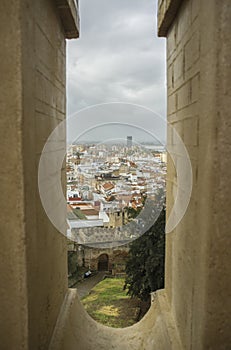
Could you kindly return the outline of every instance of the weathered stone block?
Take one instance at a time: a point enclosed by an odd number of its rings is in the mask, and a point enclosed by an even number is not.
[[[177,110],[181,109],[187,106],[190,102],[190,92],[191,86],[190,82],[186,82],[177,92]]]
[[[200,56],[200,38],[199,33],[200,32],[196,31],[185,46],[185,69],[186,71],[192,67],[199,58]]]
[[[173,94],[169,96],[168,99],[168,113],[169,115],[173,114],[176,110],[177,107],[176,96],[177,95]]]

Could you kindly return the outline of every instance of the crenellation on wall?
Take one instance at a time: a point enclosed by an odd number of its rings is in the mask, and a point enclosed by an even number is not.
[[[172,312],[181,337],[183,348],[188,349],[203,349],[209,347],[216,349],[219,345],[218,340],[214,338],[210,341],[208,333],[217,334],[215,323],[225,317],[225,311],[219,312],[219,301],[216,308],[215,296],[208,285],[212,285],[210,273],[217,276],[221,287],[221,280],[220,269],[214,260],[219,259],[219,254],[224,259],[226,248],[219,239],[219,250],[215,242],[216,220],[214,214],[215,198],[218,198],[217,185],[225,175],[218,168],[219,159],[218,154],[218,145],[224,138],[226,133],[221,128],[221,119],[227,125],[228,113],[226,108],[226,118],[222,110],[228,105],[227,101],[223,105],[219,103],[221,91],[218,87],[221,82],[228,82],[223,73],[227,69],[228,55],[221,54],[218,43],[223,43],[226,48],[231,46],[225,44],[231,41],[226,36],[230,14],[225,0],[218,5],[217,1],[205,2],[198,0],[185,0],[179,8],[176,16],[166,32],[167,40],[168,84],[168,121],[177,130],[184,142],[189,154],[192,166],[193,178],[193,186],[191,198],[187,211],[181,222],[171,234],[167,236],[166,261],[166,292],[172,307]],[[174,173],[172,165],[168,163],[167,186],[167,216],[171,211],[175,196],[180,187],[173,180]],[[180,170],[184,165],[177,153],[174,138],[170,135],[168,142],[174,153],[176,170]],[[206,307],[217,311],[211,317],[208,313]],[[219,234],[224,240],[225,224]],[[211,327],[209,331],[208,323],[204,323],[205,316]],[[225,333],[227,328],[224,322],[222,327]],[[222,300],[227,301],[223,290]],[[218,32],[222,38],[218,42]],[[223,202],[221,199],[219,208],[221,208]],[[159,20],[163,20],[162,12]],[[217,216],[220,209],[216,209]],[[222,63],[218,59],[222,57]],[[221,15],[225,12],[226,16]]]
[[[65,54],[65,41],[66,33],[60,16],[62,12],[53,0],[30,1],[26,0],[20,1],[14,0],[10,2],[3,1],[0,6],[11,11],[6,24],[5,11],[1,10],[1,22],[3,26],[1,32],[1,42],[8,40],[9,47],[5,47],[5,54],[7,69],[1,64],[2,85],[7,92],[11,102],[5,96],[6,110],[2,113],[5,126],[0,130],[5,130],[5,137],[9,131],[8,140],[9,148],[5,150],[5,156],[10,161],[12,147],[18,150],[13,161],[12,174],[8,169],[8,176],[11,181],[11,189],[7,190],[15,196],[13,200],[5,200],[6,211],[11,211],[10,206],[14,201],[18,202],[13,211],[16,215],[11,220],[15,228],[7,227],[14,236],[11,242],[12,259],[6,242],[2,241],[2,245],[8,256],[12,262],[17,267],[12,275],[13,287],[7,272],[8,295],[8,301],[14,320],[9,326],[6,316],[0,330],[9,336],[1,338],[1,344],[4,348],[39,349],[47,349],[67,288],[67,269],[66,238],[59,234],[47,217],[41,203],[38,191],[38,166],[40,154],[49,134],[65,118],[66,104],[65,77],[66,73]],[[60,217],[65,219],[65,208],[54,202],[50,210],[56,210]],[[63,129],[63,140],[60,144],[60,149],[65,150],[65,129]],[[1,195],[5,194],[2,188],[8,188],[4,179],[1,186]],[[55,192],[55,188],[49,188],[51,195]],[[11,132],[17,144],[12,143]],[[6,87],[12,81],[12,89]],[[14,112],[10,109],[10,105],[14,106]],[[2,308],[1,314],[7,315]],[[54,159],[54,170],[57,165]],[[20,311],[20,322],[17,318]],[[12,329],[12,337],[8,331]],[[9,72],[4,77],[4,71]],[[67,16],[68,6],[65,10]],[[8,63],[13,59],[13,64]],[[20,196],[16,195],[20,190]],[[8,31],[11,27],[15,29]],[[15,181],[16,190],[13,185]]]

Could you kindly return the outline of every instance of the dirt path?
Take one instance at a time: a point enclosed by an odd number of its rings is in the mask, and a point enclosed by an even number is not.
[[[107,274],[104,272],[98,272],[97,275],[88,278],[84,280],[76,285],[77,291],[80,298],[81,300],[84,296],[88,295],[92,288],[97,284],[105,278],[103,277]]]

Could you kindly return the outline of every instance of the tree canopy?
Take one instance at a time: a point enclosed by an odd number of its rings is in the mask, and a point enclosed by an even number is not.
[[[126,270],[127,278],[126,276],[125,286],[128,290],[128,294],[132,296],[136,296],[143,300],[148,300],[150,297],[150,292],[160,289],[164,287],[164,271],[165,249],[165,208],[163,208],[157,220],[147,232],[139,238],[131,243],[130,247],[129,258],[126,265]]]

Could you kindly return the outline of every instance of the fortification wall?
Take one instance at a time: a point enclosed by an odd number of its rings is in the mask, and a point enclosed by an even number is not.
[[[65,37],[77,37],[78,32],[76,28],[77,21],[76,10],[72,1],[62,1],[44,0],[38,1],[20,0],[4,1],[0,5],[0,20],[1,58],[0,73],[1,79],[0,90],[1,94],[0,114],[1,151],[0,164],[0,200],[1,212],[0,227],[1,237],[0,252],[1,260],[0,269],[1,289],[0,336],[2,349],[47,349],[67,288],[66,240],[51,224],[42,207],[38,191],[38,164],[43,147],[51,131],[65,118],[66,101],[66,64]],[[58,214],[65,219],[65,209],[54,203]],[[60,148],[65,149],[65,130]]]
[[[193,186],[191,199],[184,218],[172,233],[167,234],[166,267],[166,291],[173,315],[184,349],[226,349],[230,340],[229,328],[230,316],[227,311],[230,301],[228,288],[230,259],[229,255],[230,243],[229,235],[230,225],[228,221],[230,206],[230,155],[228,151],[230,145],[230,106],[231,72],[230,68],[231,44],[228,34],[231,30],[231,7],[229,1],[215,1],[191,0],[177,1],[161,0],[159,4],[159,35],[167,37],[167,76],[168,98],[168,122],[178,132],[184,143],[190,156],[193,174]],[[177,173],[185,166],[180,155],[178,142],[168,127],[168,143],[172,150],[176,166],[168,158],[167,211],[170,215],[178,190],[184,196],[184,190],[178,182]]]

